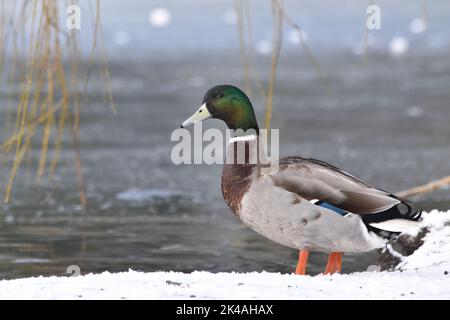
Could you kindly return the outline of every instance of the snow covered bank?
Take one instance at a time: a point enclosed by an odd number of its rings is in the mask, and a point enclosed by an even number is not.
[[[195,272],[190,274],[157,272],[153,273],[145,273],[131,271],[124,273],[111,274],[106,273],[67,278],[60,278],[56,277],[23,279],[3,282],[0,288],[0,298],[5,299],[193,299],[347,299],[450,299],[450,276],[442,273],[428,273],[411,271],[403,272],[370,272],[347,275],[319,276],[314,277],[276,274],[272,273],[223,273]]]
[[[42,277],[4,281],[0,281],[0,299],[7,299],[450,299],[450,212],[433,211],[425,217],[423,224],[429,231],[422,240],[424,244],[411,255],[404,258],[395,271],[367,272],[328,276],[320,275],[314,277],[272,273],[222,273],[196,272],[188,274],[172,272],[161,272],[147,273],[131,271],[113,274],[106,272],[101,274],[72,277]],[[420,227],[414,232],[410,233],[411,238],[420,233]]]

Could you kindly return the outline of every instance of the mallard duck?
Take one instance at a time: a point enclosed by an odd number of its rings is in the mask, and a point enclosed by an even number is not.
[[[373,187],[357,178],[334,166],[319,160],[294,156],[279,159],[276,170],[272,170],[258,161],[250,161],[250,155],[257,151],[259,140],[259,129],[251,101],[243,91],[233,85],[219,85],[208,90],[203,99],[201,106],[192,116],[182,123],[182,128],[209,118],[221,119],[231,129],[255,133],[232,137],[227,144],[226,159],[223,169],[221,184],[224,199],[235,215],[246,225],[261,235],[279,244],[299,250],[299,258],[295,273],[304,275],[310,251],[330,253],[324,274],[341,272],[342,254],[346,252],[367,252],[386,245],[386,240],[414,226],[421,217],[421,211],[405,200],[397,197],[391,193]],[[247,149],[245,162],[228,161],[228,158],[236,159],[237,144],[244,142]]]

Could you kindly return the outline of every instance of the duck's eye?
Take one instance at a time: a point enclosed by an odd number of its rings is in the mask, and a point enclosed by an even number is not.
[[[216,98],[218,99],[223,97],[224,95],[222,93],[218,93],[220,94],[217,94]]]
[[[203,110],[201,109],[200,108],[199,113],[202,113]]]

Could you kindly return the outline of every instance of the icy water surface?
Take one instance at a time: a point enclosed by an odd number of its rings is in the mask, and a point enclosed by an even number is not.
[[[194,270],[223,271],[257,271],[292,272],[296,264],[297,252],[272,243],[246,228],[234,217],[223,201],[220,191],[221,166],[175,166],[170,162],[171,132],[198,107],[204,93],[210,86],[220,83],[243,84],[239,58],[234,52],[228,59],[222,54],[192,58],[180,57],[175,61],[154,60],[113,62],[111,71],[118,112],[114,115],[101,99],[99,79],[93,78],[87,106],[83,110],[80,133],[80,145],[89,206],[85,212],[79,205],[74,169],[74,155],[68,143],[53,181],[36,184],[33,172],[23,167],[16,181],[12,203],[0,207],[0,278],[14,278],[41,275],[64,275],[68,265],[79,265],[82,273],[133,269],[145,271],[172,270],[189,272]],[[447,175],[450,171],[449,125],[450,63],[446,55],[408,56],[398,59],[374,55],[364,67],[358,57],[337,54],[319,57],[329,77],[329,86],[325,88],[309,64],[297,56],[284,56],[278,76],[277,95],[274,103],[273,128],[280,128],[281,154],[314,157],[339,166],[375,186],[395,192]],[[374,253],[344,256],[344,272],[364,270],[378,259]],[[419,204],[425,208],[449,209],[449,197],[447,189],[417,198]],[[323,270],[326,257],[321,254],[311,255],[309,271],[315,273]],[[257,115],[262,124],[263,101],[255,96],[254,102]],[[5,184],[9,170],[3,165],[0,173],[1,185]],[[27,163],[35,168],[39,154],[34,150]],[[211,119],[205,126],[224,128],[223,124]],[[261,74],[265,73],[266,64],[257,64]]]

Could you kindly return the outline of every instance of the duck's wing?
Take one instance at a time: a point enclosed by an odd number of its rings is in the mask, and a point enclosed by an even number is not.
[[[317,160],[298,157],[288,157],[280,160],[278,172],[270,174],[276,185],[290,192],[295,193],[304,198],[310,200],[316,199],[330,204],[348,212],[363,215],[384,212],[402,202],[401,200],[389,193],[373,187],[365,183],[340,169],[325,162]]]

